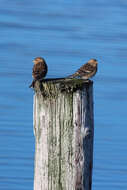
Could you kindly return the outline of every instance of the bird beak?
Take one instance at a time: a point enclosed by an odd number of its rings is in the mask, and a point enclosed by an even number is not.
[[[34,63],[35,63],[35,60],[31,61]]]

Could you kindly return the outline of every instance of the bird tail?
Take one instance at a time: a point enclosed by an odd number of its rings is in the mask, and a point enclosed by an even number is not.
[[[33,80],[29,87],[30,88],[34,88],[35,82],[35,80]]]
[[[66,77],[67,78],[74,78],[78,76],[78,73],[77,72],[73,74]]]

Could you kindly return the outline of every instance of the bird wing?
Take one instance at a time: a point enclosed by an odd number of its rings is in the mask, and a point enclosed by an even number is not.
[[[94,66],[87,62],[87,63],[80,67],[80,69],[79,69],[73,74],[68,77],[68,78],[83,77],[89,78],[90,77],[94,75],[95,75],[96,71],[97,71],[97,67]]]
[[[95,69],[95,67],[94,67],[88,63],[87,63],[81,67],[78,71],[81,76],[84,75],[86,75],[92,73]]]

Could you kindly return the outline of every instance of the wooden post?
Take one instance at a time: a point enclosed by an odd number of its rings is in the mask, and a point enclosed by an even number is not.
[[[34,190],[91,190],[92,178],[93,154],[93,139],[94,133],[93,110],[93,81],[85,81],[81,79],[61,79],[59,80],[45,80],[42,82],[36,82],[34,90],[35,90],[34,101],[34,129],[36,142],[35,151],[35,163],[34,186]]]

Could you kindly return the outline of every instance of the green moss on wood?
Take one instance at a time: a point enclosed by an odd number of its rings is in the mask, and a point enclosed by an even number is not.
[[[66,79],[50,80],[46,79],[48,80],[44,80],[40,82],[41,81],[36,81],[34,89],[37,92],[41,92],[41,94],[42,94],[44,98],[56,98],[59,94],[60,92],[65,93],[72,93],[78,90],[82,90],[82,89],[84,85],[88,86],[89,83],[91,83],[93,82],[89,80],[77,79]]]

